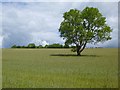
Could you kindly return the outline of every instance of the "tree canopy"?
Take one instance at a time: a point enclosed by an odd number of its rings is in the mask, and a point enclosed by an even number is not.
[[[30,43],[29,45],[28,43],[28,48],[35,48],[36,47],[34,43]]]
[[[59,30],[61,38],[62,36],[64,40],[65,38],[65,44],[71,45],[69,44],[75,44],[77,53],[77,55],[81,55],[80,53],[83,51],[86,46],[87,43],[93,43],[95,44],[99,42],[104,42],[108,40],[112,39],[110,35],[110,34],[112,31],[112,30],[106,23],[106,18],[101,14],[97,8],[89,7],[87,7],[81,11],[76,9],[71,9],[67,12],[65,12],[63,16],[64,20],[61,22]]]

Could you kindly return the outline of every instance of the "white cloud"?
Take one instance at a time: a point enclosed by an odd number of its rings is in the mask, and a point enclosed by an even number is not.
[[[45,41],[51,44],[54,43],[61,43],[62,45],[63,41],[62,38],[60,38],[58,34],[53,32],[46,32],[42,31],[44,32],[41,32],[37,33],[39,32],[35,33],[31,33],[32,37],[33,37],[32,40],[35,44],[35,41],[37,45],[37,42]]]
[[[3,0],[5,1],[1,1],[4,2],[118,2],[120,0]]]
[[[0,48],[2,48],[2,39],[3,41],[2,32],[2,4],[0,2]]]
[[[45,46],[45,45],[49,45],[50,44],[45,41],[42,41],[42,45]]]
[[[111,22],[117,24],[118,18],[119,17],[116,17],[112,16],[108,18],[108,22],[111,23]]]

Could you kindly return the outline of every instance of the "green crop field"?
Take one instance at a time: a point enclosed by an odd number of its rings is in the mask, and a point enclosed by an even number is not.
[[[2,52],[2,75],[3,73],[2,80],[2,87],[5,88],[117,88],[118,86],[118,49],[116,48],[97,48],[95,49],[86,49],[82,52],[82,56],[76,56],[76,53],[70,51],[70,49],[3,49]]]
[[[0,89],[2,89],[2,49],[0,49]]]

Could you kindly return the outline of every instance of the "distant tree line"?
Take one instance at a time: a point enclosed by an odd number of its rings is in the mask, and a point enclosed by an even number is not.
[[[31,43],[26,46],[14,45],[10,48],[72,48],[71,51],[75,52],[76,50],[75,46],[63,45],[62,45],[58,43],[56,43],[48,45],[43,46],[41,45],[36,46],[34,43]],[[102,47],[87,47],[90,48],[104,48]]]
[[[58,43],[56,43],[48,45],[43,46],[41,45],[36,46],[34,43],[31,43],[26,46],[14,45],[10,48],[69,48],[69,45],[62,45]]]

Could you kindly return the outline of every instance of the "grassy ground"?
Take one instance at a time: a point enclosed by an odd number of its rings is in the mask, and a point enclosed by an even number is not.
[[[0,89],[2,89],[2,49],[0,49]]]
[[[102,49],[85,49],[80,57],[73,55],[76,54],[72,52],[68,49],[18,49],[3,49],[3,78],[2,85],[3,83],[3,88],[108,88],[113,88],[118,87],[118,80],[117,76],[118,70],[118,50],[116,49],[106,49],[100,48]]]

